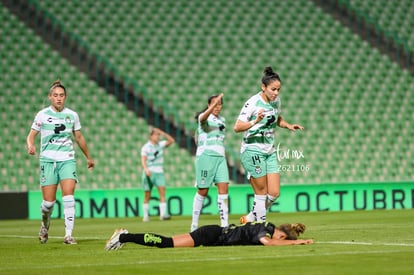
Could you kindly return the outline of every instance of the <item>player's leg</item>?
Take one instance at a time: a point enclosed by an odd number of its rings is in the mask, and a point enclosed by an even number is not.
[[[192,221],[190,230],[191,232],[198,228],[199,219],[203,205],[204,200],[208,194],[209,188],[199,188],[196,193],[193,200],[193,201]]]
[[[251,177],[250,182],[255,194],[254,196],[254,200],[252,209],[252,213],[254,217],[254,221],[266,221],[266,210],[267,188],[267,178],[268,177],[264,176],[263,177],[255,178]]]
[[[268,192],[266,200],[266,209],[269,209],[274,202],[276,201],[280,194],[280,174],[278,173],[267,174],[267,186]]]
[[[64,211],[65,231],[64,244],[76,244],[76,242],[72,236],[73,228],[74,230],[75,216],[75,202],[74,193],[76,182],[74,179],[65,179],[61,181],[62,195],[62,200]]]
[[[51,217],[56,200],[56,196],[57,184],[52,184],[54,185],[48,185],[41,188],[42,192],[43,200],[40,207],[42,220],[41,225],[41,227],[39,233],[39,239],[42,244],[46,243],[48,239],[48,232],[50,225],[50,217]]]
[[[218,194],[217,202],[219,211],[221,226],[224,227],[228,226],[228,188],[229,176],[227,163],[224,157],[220,158],[217,164],[216,173],[214,181],[217,182]]]
[[[39,234],[39,239],[42,244],[46,243],[48,240],[48,232],[50,225],[50,220],[56,200],[56,195],[58,179],[54,168],[54,163],[42,162],[40,164],[40,183],[42,195],[43,200],[42,201],[40,208],[42,220],[40,229]]]
[[[175,236],[172,237],[173,241],[173,246],[176,247],[193,247],[195,246],[194,241],[190,234],[184,234]]]
[[[160,198],[159,208],[160,214],[160,220],[167,220],[171,219],[171,216],[167,213],[166,194],[166,187],[164,186],[159,186],[158,189],[159,194]]]
[[[193,247],[203,245],[210,246],[216,244],[222,232],[222,228],[217,225],[206,225],[208,226],[203,226],[188,234],[189,233],[168,237],[153,233],[130,233],[125,229],[116,229],[112,236],[106,243],[105,250],[115,250],[121,248],[125,243],[130,242],[147,246],[154,246],[160,248],[185,247]]]
[[[64,210],[65,230],[64,244],[76,244],[76,242],[72,236],[73,231],[75,222],[75,199],[74,194],[77,181],[76,170],[76,161],[65,161],[58,164],[56,168],[59,175],[62,193],[62,201]]]
[[[170,248],[174,247],[173,238],[171,237],[165,237],[165,236],[153,233],[121,233],[118,238],[121,245],[130,242],[146,246],[151,246],[161,248]],[[116,235],[115,238],[110,239],[109,241],[110,243],[111,239],[114,244],[116,240]],[[191,238],[189,234],[185,234],[190,238]]]
[[[241,160],[242,164],[248,175],[249,180],[254,192],[254,200],[252,210],[249,214],[240,218],[240,222],[244,223],[254,221],[266,221],[266,207],[265,207],[267,195],[267,183],[266,170],[267,172],[266,156],[261,153],[257,151],[251,150],[245,150],[241,155]]]
[[[219,211],[221,227],[225,227],[228,226],[228,183],[226,182],[222,182],[217,184],[218,192],[217,203]]]
[[[196,181],[196,186],[198,189],[194,197],[193,201],[192,222],[190,230],[191,232],[198,228],[199,218],[203,207],[203,203],[205,198],[208,194],[209,188],[213,182],[215,169],[215,164],[212,159],[207,156],[202,155],[197,157],[195,163]]]
[[[143,220],[144,222],[148,222],[149,220],[149,203],[151,195],[152,185],[153,187],[152,183],[151,178],[145,175],[145,172],[143,172],[142,177],[142,186],[144,190],[143,212]]]
[[[160,200],[159,207],[160,220],[168,220],[171,218],[169,214],[168,216],[166,204],[166,182],[165,178],[164,173],[156,173],[158,174],[153,174],[153,178],[154,178],[153,182],[155,186],[157,186],[158,191]]]
[[[274,153],[268,157],[266,161],[267,163],[267,190],[268,190],[266,202],[266,209],[269,209],[274,202],[276,201],[280,194],[280,177],[278,165],[278,161],[276,155],[276,153]]]
[[[149,220],[149,203],[151,195],[151,191],[149,190],[150,191],[145,190],[144,193],[143,210],[143,220],[144,222],[148,222]]]

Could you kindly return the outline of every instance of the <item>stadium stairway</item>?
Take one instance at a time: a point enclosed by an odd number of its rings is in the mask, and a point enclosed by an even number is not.
[[[310,170],[297,172],[285,171],[281,183],[304,183],[413,180],[412,142],[404,137],[413,135],[411,124],[413,117],[411,108],[413,101],[413,79],[411,75],[360,37],[345,27],[311,1],[260,1],[244,2],[236,6],[226,1],[205,1],[198,5],[191,1],[157,1],[148,2],[124,1],[115,7],[110,0],[87,5],[82,1],[72,1],[58,4],[54,1],[43,1],[38,4],[40,8],[55,16],[65,29],[81,37],[88,45],[91,52],[102,55],[115,65],[121,76],[135,79],[147,89],[147,97],[158,106],[167,105],[191,132],[195,127],[193,113],[205,108],[207,96],[224,91],[225,99],[223,112],[228,124],[228,153],[232,163],[238,164],[238,150],[241,138],[230,130],[245,99],[260,89],[261,72],[266,65],[272,65],[281,75],[283,84],[282,99],[284,116],[288,121],[304,124],[306,131],[294,133],[278,129],[277,136],[282,152],[303,151],[304,159],[286,158],[281,163],[287,166],[302,165]],[[263,10],[263,5],[276,7]],[[402,173],[388,173],[397,170]]]
[[[67,106],[78,112],[82,123],[82,130],[96,164],[93,172],[86,170],[86,161],[80,149],[76,146],[79,180],[78,188],[87,189],[141,188],[141,163],[140,148],[147,141],[151,126],[143,119],[137,116],[103,89],[63,58],[30,29],[9,12],[4,6],[0,5],[2,24],[1,62],[0,99],[2,119],[0,164],[2,173],[0,191],[15,191],[38,190],[38,158],[27,155],[25,141],[35,115],[41,108],[48,106],[47,94],[50,83],[58,78],[62,80],[68,91]],[[193,160],[191,155],[174,144],[166,152],[166,172],[169,186],[193,186]],[[179,166],[175,161],[178,157],[181,161]]]

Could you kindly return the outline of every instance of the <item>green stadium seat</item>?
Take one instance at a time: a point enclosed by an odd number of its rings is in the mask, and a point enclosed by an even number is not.
[[[154,1],[110,3],[106,5],[90,5],[78,0],[73,3],[58,3],[48,0],[38,4],[66,24],[66,28],[82,38],[93,52],[105,57],[118,69],[121,75],[135,80],[147,90],[157,109],[168,109],[171,120],[190,128],[195,127],[193,114],[205,108],[208,95],[222,91],[226,94],[223,114],[226,118],[229,130],[227,140],[229,154],[235,153],[233,162],[237,163],[241,135],[233,133],[231,129],[244,101],[260,88],[260,75],[264,65],[273,65],[281,75],[284,85],[282,97],[285,119],[306,124],[307,130],[293,140],[283,129],[277,129],[281,141],[302,145],[311,152],[309,158],[315,168],[305,179],[310,182],[320,182],[366,178],[356,170],[349,176],[333,164],[340,159],[334,154],[335,150],[350,150],[349,143],[358,147],[367,143],[366,152],[371,154],[377,146],[385,143],[403,129],[411,128],[409,123],[413,118],[409,111],[414,103],[410,92],[414,88],[412,76],[406,73],[381,54],[308,1],[280,2],[276,11],[261,9],[261,2],[241,3],[234,8],[225,1],[205,2],[196,5],[191,1],[174,2]],[[5,31],[4,50],[13,51],[12,61],[2,61],[1,67],[11,67],[3,77],[0,88],[10,95],[18,89],[18,82],[27,81],[27,87],[21,93],[34,92],[42,100],[26,96],[21,99],[0,98],[2,106],[10,101],[6,110],[33,113],[46,98],[50,75],[55,74],[50,64],[57,64],[62,70],[58,75],[70,85],[70,103],[85,119],[83,123],[98,145],[94,145],[101,159],[106,157],[104,152],[113,150],[117,139],[122,143],[116,154],[121,157],[127,152],[136,150],[136,144],[144,142],[150,126],[129,114],[102,91],[78,72],[23,25],[2,8],[3,17],[8,19],[2,28],[2,38]],[[406,16],[412,8],[410,0],[402,0],[390,7],[386,1],[364,1],[350,0],[351,4],[380,21],[386,18],[383,28],[392,29],[400,25],[399,33],[411,31],[413,17]],[[96,186],[116,187],[120,180],[130,186],[133,172],[129,179],[117,174],[105,177],[85,178]],[[341,162],[344,168],[355,162],[362,167],[376,167],[377,160],[349,159],[349,163]],[[276,15],[279,19],[276,28],[271,21],[258,21],[252,14],[261,14],[269,18]],[[289,175],[284,181],[288,183],[299,182],[304,179],[297,175]],[[371,179],[384,177],[378,168],[370,168]],[[387,130],[386,122],[397,113],[395,126]],[[391,162],[409,166],[410,162],[398,162],[400,155],[393,155]],[[397,142],[405,148],[410,142],[402,138]],[[363,124],[355,123],[361,116],[370,120]],[[186,162],[192,163],[190,155],[182,155]],[[386,96],[378,96],[384,91],[396,91]],[[19,37],[32,42],[26,47]],[[19,107],[35,101],[26,110]],[[176,175],[187,175],[188,171],[184,169]],[[312,33],[307,32],[307,25],[313,25]],[[384,136],[385,140],[377,140],[374,136]],[[368,134],[364,126],[372,125]],[[131,128],[130,134],[119,134]],[[89,96],[87,91],[100,91]],[[114,125],[108,134],[108,125]],[[407,173],[398,178],[408,178]],[[110,161],[103,160],[104,167]],[[25,120],[32,121],[32,115]],[[412,130],[405,133],[412,136]],[[119,118],[114,124],[113,117]],[[276,37],[272,41],[266,37]],[[93,110],[92,116],[87,110]],[[367,135],[372,137],[365,141]],[[105,178],[112,182],[107,184]],[[399,106],[394,108],[383,106]]]

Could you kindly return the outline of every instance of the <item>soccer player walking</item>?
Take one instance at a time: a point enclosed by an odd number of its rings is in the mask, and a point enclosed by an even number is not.
[[[41,204],[41,211],[42,221],[39,235],[39,239],[42,244],[46,243],[48,239],[48,232],[50,225],[50,219],[56,200],[56,194],[58,185],[60,182],[62,193],[62,199],[64,210],[65,229],[64,244],[76,244],[75,240],[72,236],[72,232],[74,227],[75,213],[75,203],[74,192],[77,179],[75,153],[72,135],[86,157],[88,170],[94,168],[94,162],[90,154],[85,140],[80,130],[81,126],[78,114],[72,110],[65,107],[65,103],[67,96],[66,90],[60,81],[55,81],[50,88],[48,98],[52,104],[48,107],[43,109],[36,115],[30,131],[27,137],[27,150],[30,155],[36,155],[35,139],[39,132],[41,133],[40,148],[40,183],[43,200]]]

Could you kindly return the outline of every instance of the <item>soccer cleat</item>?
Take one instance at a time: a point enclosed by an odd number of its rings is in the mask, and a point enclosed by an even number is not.
[[[71,236],[65,236],[64,239],[64,244],[70,244],[68,245],[76,244],[77,244],[77,243],[73,237]]]
[[[145,216],[142,221],[145,222],[149,222],[150,220],[148,216]]]
[[[239,222],[240,220],[240,224],[245,224],[249,222],[247,215],[245,216],[240,217]]]
[[[116,229],[111,237],[107,240],[105,248],[105,250],[117,250],[121,248],[124,244],[119,241],[119,238],[121,234],[127,234],[129,230],[122,228],[118,229]]]
[[[161,215],[160,220],[170,220],[171,218],[171,216],[169,215],[164,215],[166,216],[162,216]]]
[[[48,240],[48,228],[46,227],[42,224],[42,225],[39,232],[39,239],[41,243],[41,244],[45,244]]]

